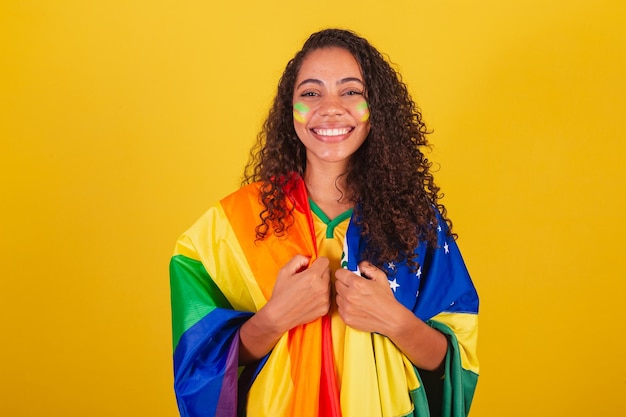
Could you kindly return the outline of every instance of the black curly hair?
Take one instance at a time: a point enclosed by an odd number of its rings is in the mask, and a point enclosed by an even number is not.
[[[260,200],[265,207],[256,230],[257,238],[262,240],[271,229],[278,236],[284,235],[292,222],[293,205],[289,203],[283,188],[294,174],[303,176],[306,165],[306,150],[296,134],[293,122],[293,99],[296,77],[305,58],[313,51],[324,48],[338,47],[349,51],[359,64],[366,87],[365,96],[369,107],[371,129],[366,140],[350,159],[345,177],[348,194],[354,201],[355,218],[360,225],[368,247],[366,257],[376,264],[392,261],[407,261],[412,267],[416,267],[414,252],[421,240],[427,241],[430,246],[437,247],[437,210],[451,231],[452,225],[446,214],[446,208],[438,201],[442,196],[430,170],[432,165],[421,151],[429,146],[426,136],[429,132],[417,108],[400,76],[378,50],[365,39],[348,30],[326,29],[311,35],[300,50],[288,64],[279,82],[277,94],[244,172],[243,184],[261,181]]]

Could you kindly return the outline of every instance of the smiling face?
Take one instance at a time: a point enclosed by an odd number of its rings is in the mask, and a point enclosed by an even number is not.
[[[366,139],[370,129],[369,110],[365,97],[365,86],[359,65],[350,52],[342,48],[332,47],[313,51],[303,61],[296,80],[293,99],[293,115],[295,131],[306,148],[308,170],[312,166],[318,166],[322,163],[341,163],[344,168],[349,159]]]

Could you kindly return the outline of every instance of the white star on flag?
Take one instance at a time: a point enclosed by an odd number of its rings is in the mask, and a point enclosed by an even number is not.
[[[446,242],[443,247],[444,249],[444,253],[448,254],[449,252],[449,247],[447,243],[448,242]]]
[[[438,225],[437,229],[440,233],[442,230],[442,229],[440,225]]]
[[[395,292],[398,287],[400,287],[400,284],[398,284],[396,279],[395,278],[392,280],[388,280],[389,282],[390,288]]]
[[[417,273],[416,274],[416,275],[418,279],[421,278],[422,271],[421,270],[421,265],[418,269]]]
[[[388,265],[388,269],[392,269],[391,270],[395,269],[395,264],[393,262],[389,262]]]

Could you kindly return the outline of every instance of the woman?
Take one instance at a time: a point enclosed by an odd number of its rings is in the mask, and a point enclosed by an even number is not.
[[[244,186],[209,210],[178,242],[170,267],[172,292],[175,388],[181,416],[253,416],[462,416],[468,413],[478,375],[478,365],[475,357],[478,298],[457,247],[427,161],[420,149],[428,145],[425,126],[404,85],[385,59],[364,39],[349,31],[330,29],[313,34],[287,66],[280,81],[277,94],[246,171]]]

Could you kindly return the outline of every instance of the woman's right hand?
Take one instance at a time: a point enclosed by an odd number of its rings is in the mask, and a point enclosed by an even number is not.
[[[330,277],[329,260],[325,257],[318,258],[309,265],[310,259],[302,255],[296,255],[280,270],[269,301],[262,309],[266,311],[269,321],[277,326],[277,330],[283,333],[299,325],[310,322],[328,313],[330,306]]]
[[[330,271],[328,258],[321,257],[312,262],[309,267],[310,258],[300,255],[296,255],[285,264],[279,272],[271,296],[266,305],[262,308],[243,325],[240,330],[240,349],[239,360],[240,364],[246,364],[265,356],[274,346],[280,337],[286,332],[299,325],[308,323],[328,313],[330,306]]]

